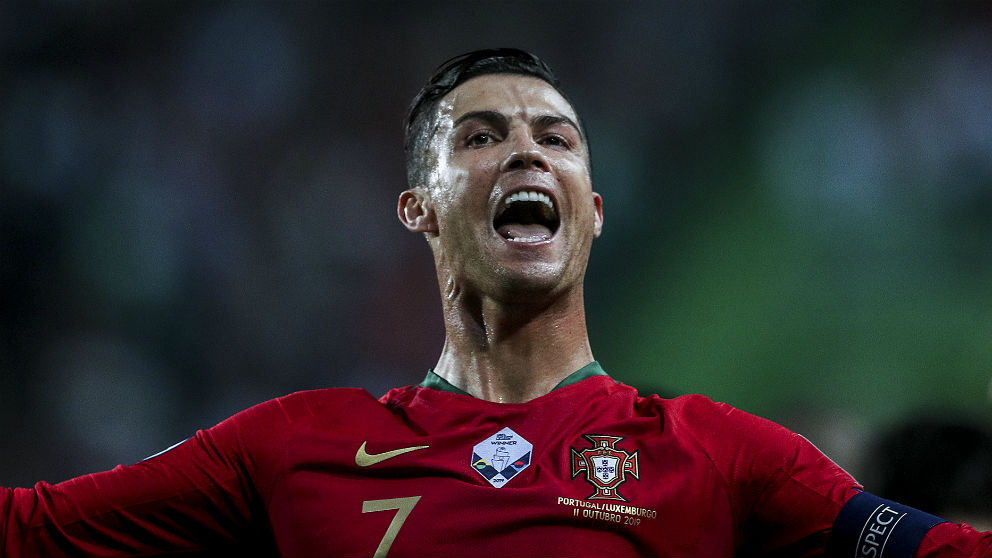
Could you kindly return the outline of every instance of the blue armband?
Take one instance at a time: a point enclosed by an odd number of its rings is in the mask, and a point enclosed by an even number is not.
[[[911,558],[926,534],[931,528],[945,520],[910,507],[886,500],[866,492],[861,492],[849,500],[841,510],[833,525],[829,544],[830,556],[857,558]]]

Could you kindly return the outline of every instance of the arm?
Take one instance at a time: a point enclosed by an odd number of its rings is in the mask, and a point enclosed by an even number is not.
[[[961,557],[987,557],[992,556],[992,532],[979,532],[967,525],[947,522],[943,522],[932,528],[926,535],[917,549],[915,556],[920,557],[954,556]]]
[[[855,480],[804,438],[776,424],[725,405],[695,400],[689,414],[701,424],[710,423],[706,438],[699,440],[718,467],[723,470],[737,502],[741,537],[740,554],[748,555],[817,556],[829,551],[832,555],[870,558],[960,556],[992,556],[992,532],[981,533],[966,525],[950,523],[931,515],[863,492]]]
[[[842,507],[861,487],[852,477],[804,438],[775,423],[701,396],[680,398],[685,406],[682,415],[687,424],[683,431],[694,438],[726,482],[728,496],[733,506],[737,551],[740,556],[815,556],[824,554],[832,523]]]
[[[251,466],[241,434],[253,413],[249,410],[195,436],[171,450],[131,466],[119,466],[110,471],[88,475],[57,484],[39,483],[33,488],[0,488],[0,556],[130,555],[204,551],[226,547],[247,541],[270,540],[266,529],[253,529],[265,511],[253,484]]]
[[[842,509],[833,526],[830,544],[832,555],[872,558],[899,557],[936,557],[941,556],[966,557],[992,556],[992,533],[981,533],[964,524],[954,524],[932,515],[898,503],[883,499],[865,491],[854,496]]]

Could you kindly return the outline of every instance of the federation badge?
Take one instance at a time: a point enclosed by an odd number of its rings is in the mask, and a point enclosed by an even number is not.
[[[471,467],[481,475],[494,487],[500,488],[530,464],[533,445],[507,426],[490,437],[474,446],[471,461]]]
[[[596,499],[627,501],[618,491],[619,486],[626,482],[627,474],[639,480],[638,451],[630,453],[615,446],[626,438],[618,436],[584,434],[583,437],[590,441],[594,446],[580,451],[570,447],[572,479],[585,472],[585,478],[595,489],[593,494],[587,497],[591,501]]]

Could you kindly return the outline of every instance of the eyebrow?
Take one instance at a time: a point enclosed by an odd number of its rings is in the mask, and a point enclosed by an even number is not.
[[[543,115],[532,119],[532,124],[540,128],[547,128],[559,124],[563,124],[571,127],[576,130],[580,137],[584,139],[581,128],[577,124],[569,118],[563,115]]]
[[[454,123],[455,129],[467,120],[480,120],[487,123],[495,125],[506,125],[508,121],[507,117],[498,111],[486,110],[480,111],[471,111],[458,118]]]
[[[495,126],[507,126],[509,119],[503,114],[497,111],[489,110],[482,110],[478,111],[471,111],[459,117],[454,123],[455,129],[467,120],[479,120]],[[563,115],[541,115],[531,119],[531,124],[540,128],[545,128],[559,124],[565,124],[575,129],[580,136],[584,140],[581,128],[571,119]]]

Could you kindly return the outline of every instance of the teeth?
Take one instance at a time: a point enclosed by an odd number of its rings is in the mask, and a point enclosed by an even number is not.
[[[517,201],[523,201],[542,202],[550,208],[554,210],[554,206],[549,196],[543,193],[532,191],[522,191],[512,194],[506,198],[505,203],[507,205]]]

